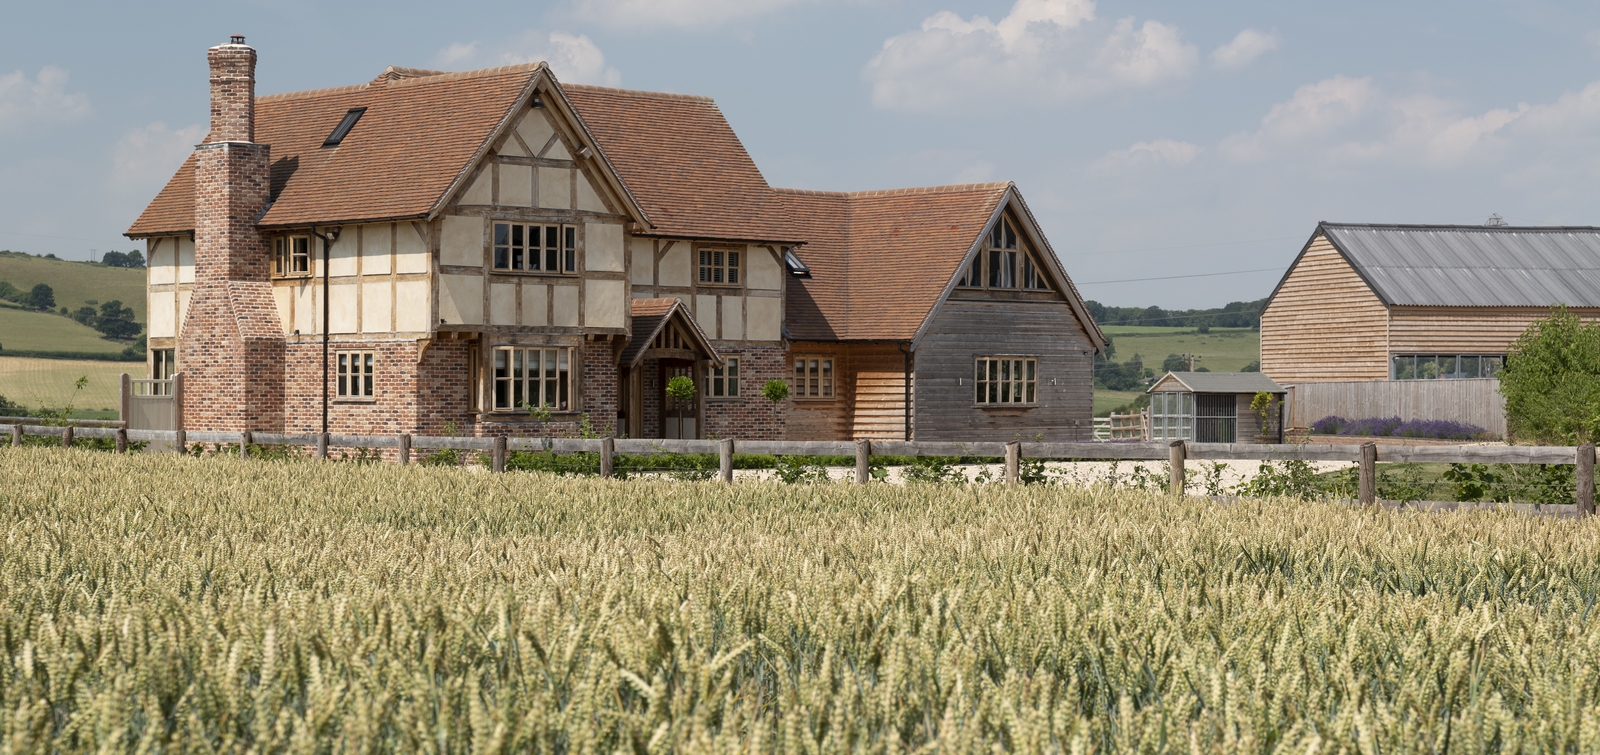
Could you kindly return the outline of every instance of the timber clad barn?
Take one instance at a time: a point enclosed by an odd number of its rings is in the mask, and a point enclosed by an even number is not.
[[[545,63],[457,73],[391,68],[366,85],[255,98],[255,51],[237,38],[210,50],[212,130],[127,233],[148,243],[151,377],[183,373],[188,396],[182,424],[189,430],[498,435],[575,434],[583,426],[628,437],[1015,439],[1087,439],[1091,433],[1092,357],[1105,342],[1016,188],[1008,183],[860,193],[775,190],[768,185],[714,103],[706,98],[559,84]],[[697,384],[695,400],[675,403],[664,386],[680,374]],[[760,392],[771,379],[789,382],[790,398],[774,406]]]
[[[1545,227],[1321,224],[1275,290],[1261,316],[1261,370],[1279,383],[1493,378],[1498,372],[1511,345],[1533,321],[1547,316],[1552,306],[1565,304],[1586,320],[1600,316],[1600,229],[1589,227]]]

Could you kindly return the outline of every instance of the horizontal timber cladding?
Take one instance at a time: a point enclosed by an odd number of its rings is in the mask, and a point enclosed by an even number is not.
[[[848,440],[860,438],[904,439],[905,357],[893,344],[866,344],[831,342],[796,342],[791,344],[785,366],[785,377],[793,384],[794,360],[802,358],[832,359],[834,364],[834,393],[833,397],[799,398],[797,389],[784,404],[786,415],[785,438],[792,440]]]
[[[1388,309],[1323,234],[1313,239],[1261,316],[1261,371],[1278,381],[1357,380],[1382,380],[1388,378]]]
[[[1092,343],[1066,302],[980,301],[950,300],[939,309],[915,354],[916,390],[914,429],[915,440],[965,440],[988,441],[1035,440],[1086,440],[1092,435]],[[1037,358],[1037,402],[1031,406],[1000,405],[1004,408],[981,408],[975,404],[975,360],[982,355]]]
[[[1390,354],[1505,354],[1521,334],[1536,320],[1547,317],[1551,310],[1541,307],[1397,307],[1393,308],[1389,330]],[[1587,308],[1571,310],[1587,322],[1600,318],[1600,310]]]

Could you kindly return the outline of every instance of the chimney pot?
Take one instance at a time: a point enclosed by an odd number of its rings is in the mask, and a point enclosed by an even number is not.
[[[230,36],[230,44],[234,44],[239,45],[245,44],[245,36],[240,34],[234,34]]]

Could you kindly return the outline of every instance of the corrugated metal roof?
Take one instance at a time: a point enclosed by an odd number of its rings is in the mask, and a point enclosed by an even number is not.
[[[1550,306],[1561,304],[1578,307],[1600,306],[1600,227],[1503,227],[1347,224],[1322,223],[1322,230],[1387,304],[1406,306]]]
[[[1222,372],[1169,372],[1166,376],[1156,382],[1148,392],[1154,392],[1170,379],[1174,380],[1190,392],[1197,393],[1253,394],[1257,392],[1284,393],[1285,389],[1263,373],[1257,372],[1226,373]]]

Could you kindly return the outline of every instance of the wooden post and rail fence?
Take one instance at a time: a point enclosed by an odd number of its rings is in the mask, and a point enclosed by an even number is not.
[[[58,437],[66,448],[80,438],[114,438],[118,451],[126,451],[130,441],[162,444],[182,453],[192,443],[238,446],[240,455],[249,456],[251,446],[294,446],[314,448],[316,459],[327,459],[331,448],[394,449],[397,464],[410,464],[414,450],[452,450],[486,452],[493,472],[504,472],[509,452],[598,453],[600,477],[613,477],[615,454],[716,454],[720,480],[732,483],[734,453],[801,457],[854,456],[856,485],[869,482],[872,456],[1002,458],[1006,485],[1019,485],[1022,459],[1089,461],[1166,461],[1169,465],[1169,491],[1176,496],[1184,494],[1186,461],[1277,461],[1292,460],[1353,462],[1359,466],[1358,502],[1370,505],[1381,504],[1377,496],[1377,462],[1570,465],[1574,467],[1574,505],[1526,506],[1535,513],[1588,515],[1594,513],[1596,449],[1591,443],[1574,447],[1461,445],[1457,446],[1286,444],[1031,442],[952,442],[863,439],[852,441],[690,440],[603,438],[388,436],[128,429],[124,422],[75,420],[68,424],[50,424],[39,418],[0,417],[0,437],[9,433],[12,446],[20,446],[28,435]],[[1431,508],[1463,508],[1496,504],[1420,502]]]

